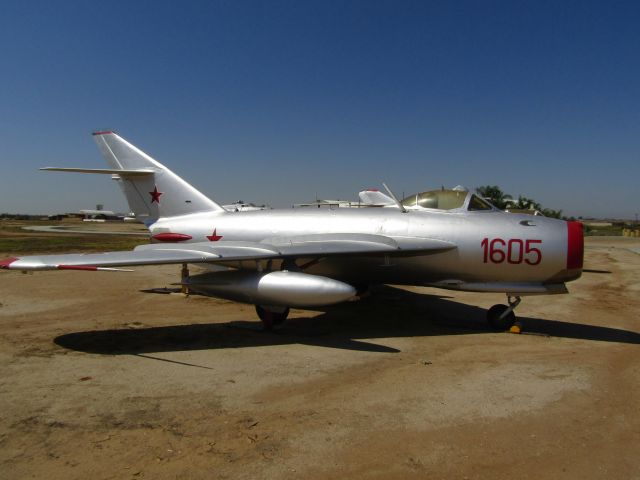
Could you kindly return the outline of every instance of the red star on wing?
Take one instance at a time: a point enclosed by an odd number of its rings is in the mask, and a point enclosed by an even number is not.
[[[224,237],[220,235],[217,235],[217,229],[214,229],[214,230],[211,236],[207,236],[206,238],[210,241],[214,241],[212,242],[218,241]]]
[[[159,200],[161,195],[163,195],[163,192],[159,192],[157,188],[158,187],[154,185],[154,191],[150,192],[148,192],[151,196],[151,203],[155,203],[154,202],[159,204]]]

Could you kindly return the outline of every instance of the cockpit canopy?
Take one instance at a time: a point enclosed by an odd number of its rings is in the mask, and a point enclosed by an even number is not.
[[[457,189],[445,189],[428,191],[409,196],[402,200],[402,205],[409,209],[431,209],[448,211],[451,210],[459,210],[478,211],[485,210],[489,211],[495,209],[490,203],[480,197],[465,190]]]

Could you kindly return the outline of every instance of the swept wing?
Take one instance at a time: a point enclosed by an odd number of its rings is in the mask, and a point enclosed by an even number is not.
[[[419,255],[440,252],[456,248],[455,244],[442,240],[425,238],[360,234],[317,234],[312,235],[289,237],[275,237],[262,242],[229,241],[212,244],[207,242],[183,244],[172,243],[141,245],[131,251],[90,254],[72,254],[28,256],[8,259],[0,262],[0,268],[26,271],[63,269],[84,270],[111,270],[127,266],[190,263],[207,263],[304,257],[321,257],[347,255],[375,255],[382,254],[405,255]]]

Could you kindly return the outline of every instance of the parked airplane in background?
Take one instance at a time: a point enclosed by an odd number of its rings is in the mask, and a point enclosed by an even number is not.
[[[369,189],[361,191],[358,193],[360,201],[364,204],[368,206],[379,207],[388,207],[395,206],[395,202],[392,198],[388,196],[376,189]]]
[[[506,329],[515,322],[514,310],[523,295],[567,293],[565,283],[581,276],[583,257],[582,224],[548,218],[504,213],[476,195],[460,189],[431,191],[409,196],[401,202],[390,193],[397,208],[264,210],[239,213],[228,212],[168,169],[113,132],[94,132],[94,138],[110,169],[44,168],[48,170],[111,175],[122,188],[132,212],[149,228],[153,243],[125,252],[27,256],[0,261],[0,268],[15,270],[72,270],[111,271],[134,265],[183,264],[183,282],[194,292],[253,304],[267,329],[286,320],[290,307],[313,307],[339,303],[354,297],[358,288],[377,283],[413,285],[480,292],[502,292],[507,294],[508,305],[496,305],[487,311],[488,320],[495,328]],[[189,275],[185,264],[223,265],[228,270]]]
[[[381,207],[393,207],[397,208],[395,201],[390,197],[375,189],[369,189],[358,192],[359,201],[343,200],[316,199],[315,201],[308,203],[302,203],[294,204],[292,208],[327,208],[331,209],[342,208],[358,208]]]
[[[226,210],[232,212],[240,212],[251,211],[266,210],[272,208],[266,205],[256,205],[252,203],[247,203],[241,200],[227,205],[221,205]]]

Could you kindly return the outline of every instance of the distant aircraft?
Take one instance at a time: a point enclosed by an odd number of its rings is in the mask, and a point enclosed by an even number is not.
[[[508,329],[515,321],[514,310],[523,295],[568,293],[564,283],[581,277],[583,262],[583,236],[581,223],[502,212],[480,197],[463,189],[429,191],[410,196],[401,202],[391,193],[396,208],[295,209],[251,211],[239,213],[228,212],[164,166],[113,132],[103,131],[92,134],[110,169],[44,168],[48,170],[112,175],[121,187],[136,218],[148,227],[153,243],[124,252],[27,256],[0,260],[0,268],[15,270],[70,270],[111,271],[134,265],[183,264],[182,282],[193,292],[254,304],[266,330],[285,321],[290,307],[314,307],[334,304],[348,300],[370,284],[383,283],[437,287],[456,290],[506,293],[508,305],[494,305],[487,313],[489,324],[498,329]],[[186,264],[217,265],[229,268],[190,276]]]
[[[359,197],[362,203],[368,206],[381,207],[390,206],[395,206],[395,202],[392,198],[388,196],[376,189],[368,189],[359,192]]]
[[[331,209],[340,208],[355,208],[378,207],[392,206],[398,208],[394,200],[376,189],[369,189],[358,192],[359,201],[342,200],[316,199],[315,201],[308,203],[300,203],[292,205],[295,208],[299,208],[303,207],[307,208],[311,207],[316,208],[327,208]]]
[[[231,204],[223,205],[221,206],[226,210],[232,212],[237,212],[254,211],[270,209],[267,205],[261,205],[259,206],[252,203],[247,203],[241,200],[238,201]]]

